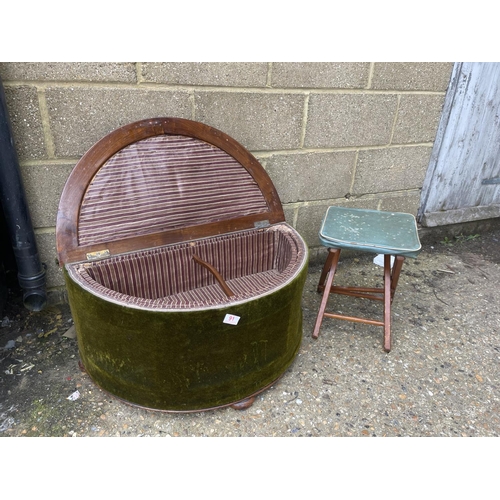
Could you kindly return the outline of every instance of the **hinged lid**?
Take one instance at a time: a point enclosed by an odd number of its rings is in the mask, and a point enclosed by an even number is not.
[[[80,159],[68,178],[60,200],[56,230],[57,248],[60,264],[113,255],[219,234],[257,227],[284,221],[283,209],[276,190],[270,178],[255,157],[236,141],[219,130],[194,121],[177,118],[157,118],[133,123],[116,130],[99,141]]]

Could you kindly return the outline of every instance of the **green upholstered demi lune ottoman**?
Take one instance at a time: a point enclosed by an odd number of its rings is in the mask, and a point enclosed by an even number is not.
[[[250,405],[256,395],[278,380],[294,361],[302,339],[302,293],[307,271],[308,248],[298,233],[284,222],[282,207],[272,182],[255,158],[238,143],[220,131],[199,123],[175,118],[158,118],[127,125],[103,138],[81,159],[68,179],[58,208],[57,239],[59,258],[64,274],[83,367],[98,387],[129,403],[156,410],[178,412],[205,410],[230,405],[238,409]]]

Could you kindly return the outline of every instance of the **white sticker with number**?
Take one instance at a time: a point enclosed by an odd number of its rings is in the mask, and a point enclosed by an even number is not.
[[[240,317],[238,316],[227,314],[226,313],[225,319],[224,317],[223,323],[225,323],[233,325],[237,325],[239,320],[240,320]]]

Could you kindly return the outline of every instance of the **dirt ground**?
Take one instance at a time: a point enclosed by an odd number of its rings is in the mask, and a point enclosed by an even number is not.
[[[303,296],[304,324],[303,342],[296,360],[279,381],[260,395],[248,410],[238,411],[230,408],[186,414],[163,413],[134,407],[117,400],[96,387],[87,374],[80,370],[77,344],[69,307],[65,304],[50,307],[39,313],[31,313],[12,295],[4,308],[0,331],[0,437],[37,436],[311,436],[316,437],[353,436],[358,437],[381,436],[481,436],[498,437],[500,433],[500,312],[498,306],[500,294],[500,228],[479,234],[462,234],[425,244],[418,258],[405,261],[393,308],[393,350],[387,354],[382,350],[382,330],[378,327],[325,319],[318,340],[312,340],[311,334],[320,299],[315,289],[321,266],[311,265]],[[367,283],[381,278],[381,268],[372,263],[373,255],[342,258],[336,282]],[[378,315],[380,304],[358,299],[332,298],[331,306],[346,313]]]

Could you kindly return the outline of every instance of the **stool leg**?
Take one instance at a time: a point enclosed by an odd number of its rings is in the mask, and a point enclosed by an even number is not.
[[[384,257],[384,350],[389,353],[391,349],[391,314],[392,290],[391,267],[391,256],[387,254]],[[399,271],[398,274],[399,277]]]
[[[340,255],[340,249],[329,249],[329,254],[322,273],[318,287],[322,286],[322,281],[324,284],[325,277],[329,270],[328,277],[324,286],[323,295],[312,336],[314,339],[318,339],[320,329],[333,281]]]
[[[391,274],[390,265],[390,255],[385,255],[384,258],[384,350],[389,353],[391,349],[391,306],[404,260],[404,256],[396,256]]]
[[[336,254],[333,250],[334,249],[330,249],[329,248],[327,257],[319,280],[318,285],[317,291],[322,293],[326,277],[331,268],[332,262]],[[340,254],[340,249],[339,252]]]
[[[398,282],[403,263],[404,263],[405,258],[402,256],[396,256],[392,271],[391,284],[391,300],[393,299]]]

